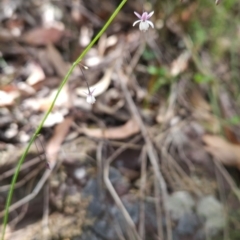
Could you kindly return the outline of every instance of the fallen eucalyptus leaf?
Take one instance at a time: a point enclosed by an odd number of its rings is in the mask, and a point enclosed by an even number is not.
[[[22,41],[30,45],[37,46],[41,46],[51,44],[49,43],[55,44],[60,41],[64,34],[64,31],[61,30],[56,28],[36,28],[24,34],[22,38]]]
[[[135,119],[133,119],[135,118],[131,119],[123,125],[118,127],[103,129],[97,129],[81,128],[82,132],[88,136],[98,138],[117,139],[124,139],[129,137],[139,132],[140,130],[138,125]]]
[[[202,139],[203,141],[206,145],[205,149],[213,156],[218,160],[224,164],[226,165],[239,167],[238,168],[240,169],[240,146],[231,143],[226,141],[226,140],[219,136],[205,135],[204,135]]]

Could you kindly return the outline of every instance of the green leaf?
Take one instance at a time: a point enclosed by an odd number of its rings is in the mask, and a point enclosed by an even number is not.
[[[149,74],[154,75],[158,75],[160,77],[165,77],[167,74],[167,70],[165,68],[161,67],[160,68],[158,67],[152,66],[152,65],[148,67],[147,70]]]
[[[195,82],[200,84],[203,83],[208,83],[212,82],[213,79],[209,76],[203,75],[199,73],[198,73],[194,75],[194,80]]]
[[[145,49],[143,53],[143,56],[144,60],[148,60],[147,61],[155,59],[155,54],[153,53],[154,52],[146,49]]]
[[[236,116],[238,115],[234,116],[231,118],[227,119],[228,124],[231,125],[236,125],[240,124],[240,116]]]

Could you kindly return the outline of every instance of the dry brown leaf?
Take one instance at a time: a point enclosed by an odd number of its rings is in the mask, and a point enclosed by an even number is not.
[[[57,155],[61,147],[61,145],[65,138],[73,121],[73,118],[71,117],[67,117],[64,121],[55,127],[54,132],[52,137],[47,144],[46,149],[46,154],[50,167],[53,166],[54,166],[55,162],[57,159]]]
[[[66,74],[70,65],[71,64],[66,63],[63,59],[61,55],[57,49],[51,44],[48,44],[47,49],[47,54],[48,58],[51,62],[54,68],[58,75],[59,76],[63,78]]]
[[[211,111],[211,107],[207,101],[203,97],[198,89],[191,89],[191,90],[189,93],[189,97],[188,99],[191,104],[193,108],[193,114],[196,119],[203,125],[204,125],[205,129],[206,129],[212,133],[218,133],[220,130],[220,123],[218,119],[213,115]]]
[[[17,99],[20,95],[19,91],[15,86],[11,85],[6,85],[8,86],[4,86],[0,91],[0,107],[11,106],[15,104],[15,99]]]
[[[65,32],[61,30],[56,28],[36,28],[32,30],[31,30],[23,35],[22,40],[24,42],[30,45],[37,46],[41,46],[51,44],[55,44],[63,37],[64,33]]]
[[[80,32],[80,36],[81,36],[79,40],[79,43],[81,47],[86,47],[90,42],[92,38],[93,33],[92,29],[86,26],[82,26]]]
[[[60,112],[51,112],[48,116],[44,123],[43,127],[51,127],[62,122],[64,119],[64,117],[62,113]]]
[[[71,97],[69,92],[69,88],[68,84],[65,84],[60,93],[55,103],[55,106],[60,107],[68,107],[68,108],[72,106]],[[54,89],[51,94],[48,99],[51,104],[57,93],[58,89]],[[48,105],[44,108],[40,110],[46,110],[48,109],[50,105]]]
[[[208,102],[204,99],[199,90],[195,89],[192,89],[189,95],[189,99],[195,109],[199,111],[205,111],[209,112],[211,111],[211,107]]]
[[[139,132],[140,130],[138,124],[134,118],[132,119],[131,119],[123,125],[118,127],[103,129],[94,129],[84,128],[83,127],[82,132],[88,136],[98,138],[117,139],[124,139],[129,137]]]
[[[237,115],[237,112],[236,112],[233,100],[230,95],[225,90],[221,90],[219,97],[222,115],[223,115],[225,119],[230,119]],[[240,131],[240,125],[227,125],[227,124],[223,126],[223,128],[226,138],[232,143],[240,145],[240,140],[238,136]]]
[[[34,88],[34,87],[31,86],[25,82],[21,82],[17,83],[18,90],[19,90],[22,96],[30,96],[35,94],[36,92]]]
[[[26,80],[27,83],[31,86],[35,85],[36,84],[45,79],[45,74],[43,70],[39,64],[35,63],[30,63],[28,67],[30,74]]]
[[[186,51],[181,54],[180,55],[177,59],[172,62],[170,72],[173,77],[174,77],[185,71],[187,69],[189,60],[191,56],[190,52]]]
[[[25,100],[24,105],[25,103],[25,106],[29,107],[36,111],[47,111],[52,103],[57,93],[57,89],[54,89],[48,97],[40,99],[33,98]],[[55,103],[54,107],[65,107],[69,108],[72,106],[71,97],[69,93],[68,85],[66,84],[62,89]]]
[[[181,11],[180,16],[180,22],[182,22],[182,21],[186,23],[187,22],[191,21],[193,17],[193,16],[196,12],[197,7],[198,9],[198,4],[196,2],[192,2],[190,5],[183,9],[185,10]]]
[[[11,33],[8,29],[1,27],[0,28],[0,42],[6,42],[11,41],[13,37]]]
[[[206,145],[206,150],[218,160],[222,162],[222,163],[226,165],[238,167],[240,170],[240,146],[227,142],[226,140],[219,136],[208,135],[204,135],[202,139],[203,139],[203,141]]]

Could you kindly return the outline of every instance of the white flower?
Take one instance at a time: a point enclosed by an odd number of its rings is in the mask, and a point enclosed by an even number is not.
[[[145,32],[146,31],[148,30],[149,26],[150,25],[153,29],[154,27],[153,23],[149,20],[148,20],[154,13],[154,11],[152,11],[152,12],[148,14],[149,13],[145,12],[142,15],[142,16],[136,12],[133,13],[141,20],[138,20],[133,23],[133,26],[138,23],[140,22],[139,27],[140,30]]]
[[[86,100],[86,102],[90,104],[94,104],[96,101],[95,96],[94,98],[93,93],[95,89],[91,90],[89,88],[89,92],[88,93],[84,93],[87,95]]]
[[[92,95],[87,95],[87,98],[86,99],[87,103],[92,104],[94,104],[96,101],[95,97]]]

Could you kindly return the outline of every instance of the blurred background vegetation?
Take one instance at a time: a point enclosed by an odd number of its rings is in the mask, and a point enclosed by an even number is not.
[[[39,194],[11,212],[6,239],[13,240],[53,239],[92,240],[134,239],[128,229],[131,224],[124,218],[103,179],[103,173],[106,159],[111,159],[109,178],[142,239],[205,240],[240,240],[240,195],[239,191],[240,147],[240,57],[240,0],[220,0],[217,5],[214,0],[168,0],[134,1],[128,0],[121,12],[82,62],[91,68],[85,73],[90,86],[98,86],[99,93],[93,106],[88,105],[85,100],[86,84],[80,71],[76,68],[61,96],[51,116],[42,130],[37,145],[32,147],[24,168],[20,174],[13,202],[17,202],[28,195],[41,180],[46,171],[45,164],[49,157],[48,153],[55,149],[65,152],[55,156],[54,161],[58,163],[57,167],[48,178]],[[0,217],[2,217],[13,170],[27,143],[51,102],[57,88],[70,66],[100,29],[120,2],[116,0],[68,0],[2,0],[0,6]],[[128,95],[133,100],[157,157],[157,161],[167,189],[168,199],[162,197],[152,163],[145,154],[146,141],[128,101]],[[142,13],[143,9],[148,12],[154,11],[152,18],[155,28],[145,33],[139,31],[138,26],[131,27],[136,18],[133,12]],[[127,80],[125,91],[118,74],[119,65]],[[62,136],[61,131],[68,124],[69,134]],[[165,210],[170,213],[169,222]],[[46,223],[48,231],[44,227]]]

